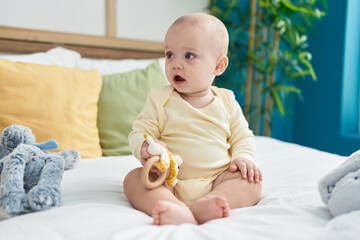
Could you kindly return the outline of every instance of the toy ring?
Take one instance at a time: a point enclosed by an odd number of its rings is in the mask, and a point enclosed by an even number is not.
[[[169,171],[167,170],[163,172],[160,172],[160,174],[158,178],[154,181],[150,181],[149,176],[150,170],[154,164],[160,160],[160,156],[153,156],[152,158],[148,159],[146,163],[144,165],[141,174],[141,180],[144,186],[148,189],[154,189],[162,185],[166,179]]]

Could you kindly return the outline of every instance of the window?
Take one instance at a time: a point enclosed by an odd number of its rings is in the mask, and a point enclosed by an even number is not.
[[[358,14],[360,11],[360,0],[348,0],[345,39],[344,58],[343,77],[343,81],[341,111],[341,134],[351,137],[360,137],[360,46],[360,15]]]

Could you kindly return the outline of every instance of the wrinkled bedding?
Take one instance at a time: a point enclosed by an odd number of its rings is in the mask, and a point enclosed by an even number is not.
[[[231,210],[231,216],[227,218],[214,220],[199,226],[185,224],[178,226],[153,226],[151,217],[134,209],[125,197],[123,190],[123,180],[128,171],[141,165],[132,155],[124,156],[83,159],[71,170],[65,172],[61,186],[63,201],[63,206],[45,211],[25,215],[0,221],[0,239],[37,239],[84,239],[88,240],[95,239],[154,239],[158,240],[165,239],[281,239],[342,239],[333,237],[334,223],[326,205],[321,201],[317,186],[320,178],[343,162],[347,158],[294,144],[282,142],[268,137],[256,137],[257,152],[256,161],[263,173],[263,195],[260,202],[256,206]],[[342,227],[342,234],[351,234],[352,228]],[[360,215],[352,214],[350,220]]]

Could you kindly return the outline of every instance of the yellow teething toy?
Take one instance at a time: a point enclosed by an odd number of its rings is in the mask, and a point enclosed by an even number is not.
[[[148,160],[144,166],[141,175],[141,179],[145,187],[149,189],[153,189],[158,187],[163,184],[165,180],[170,187],[174,187],[178,181],[177,179],[178,171],[179,166],[182,164],[182,159],[177,155],[173,155],[164,147],[160,144],[154,141],[152,137],[145,134],[144,133],[144,137],[149,145],[147,151],[154,156]],[[159,177],[154,181],[149,181],[149,172],[153,165],[155,165],[159,169],[160,173]]]

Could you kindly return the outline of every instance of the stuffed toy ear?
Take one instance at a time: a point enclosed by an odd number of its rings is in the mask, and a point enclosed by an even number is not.
[[[56,140],[52,139],[48,141],[43,143],[34,143],[29,145],[32,145],[39,148],[39,149],[44,150],[49,150],[56,149],[60,146],[59,145]]]

